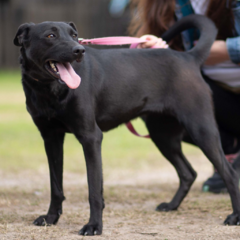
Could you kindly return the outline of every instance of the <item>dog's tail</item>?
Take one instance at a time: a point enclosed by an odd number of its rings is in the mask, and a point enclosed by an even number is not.
[[[181,32],[188,29],[193,28],[197,28],[200,32],[200,37],[197,43],[193,48],[186,52],[192,55],[201,66],[207,58],[212,44],[216,38],[217,33],[217,29],[212,21],[206,17],[201,15],[192,14],[183,18],[177,22],[167,31],[161,36],[165,41],[168,41]]]

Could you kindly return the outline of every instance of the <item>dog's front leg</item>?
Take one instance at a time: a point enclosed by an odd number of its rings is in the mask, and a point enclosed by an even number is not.
[[[55,224],[58,222],[59,218],[62,213],[62,203],[65,198],[63,194],[63,145],[65,133],[57,130],[54,125],[48,120],[46,124],[43,120],[39,121],[35,119],[35,122],[39,129],[43,138],[44,142],[45,150],[47,155],[49,167],[50,175],[51,196],[51,200],[49,208],[48,213],[37,218],[33,223],[38,226],[42,226]]]
[[[80,235],[100,235],[102,232],[102,212],[104,207],[103,192],[103,185],[102,168],[101,149],[102,137],[102,133],[100,129],[96,126],[94,130],[90,132],[86,132],[76,136],[81,143],[83,147],[86,162],[89,193],[90,213],[90,217],[89,221],[79,232]]]

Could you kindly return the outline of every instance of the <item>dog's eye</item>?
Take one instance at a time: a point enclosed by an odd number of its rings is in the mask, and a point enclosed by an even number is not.
[[[50,34],[46,37],[49,38],[55,38],[55,35],[54,34]]]
[[[77,37],[77,34],[72,34],[72,37],[75,38]]]

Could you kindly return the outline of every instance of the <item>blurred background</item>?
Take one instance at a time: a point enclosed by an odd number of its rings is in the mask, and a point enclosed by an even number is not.
[[[13,39],[20,24],[28,22],[38,23],[44,21],[65,21],[67,22],[72,21],[76,24],[79,33],[79,37],[85,38],[89,38],[109,36],[119,36],[127,34],[127,29],[130,17],[128,4],[129,0],[0,0],[0,68],[18,68],[18,55],[19,49],[13,45]]]

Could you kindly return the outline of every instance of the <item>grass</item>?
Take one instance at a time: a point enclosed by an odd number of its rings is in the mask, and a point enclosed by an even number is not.
[[[24,169],[38,169],[44,166],[47,167],[47,163],[44,149],[43,142],[37,129],[33,123],[29,114],[27,113],[25,105],[25,99],[21,84],[21,77],[19,71],[0,71],[0,133],[0,154],[1,158],[0,165],[0,169],[15,171],[20,171]],[[129,132],[124,125],[104,134],[104,139],[102,147],[103,163],[104,167],[113,167],[126,169],[129,168],[140,168],[147,167],[149,161],[155,165],[160,164],[158,159],[163,159],[150,139],[144,139],[136,137]],[[85,167],[83,154],[81,146],[77,141],[73,135],[67,134],[65,141],[65,169],[69,171],[85,171]],[[134,121],[134,124],[140,133],[144,134],[148,132],[140,119]],[[183,148],[186,154],[199,154],[199,149],[184,144]]]

